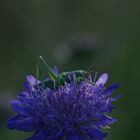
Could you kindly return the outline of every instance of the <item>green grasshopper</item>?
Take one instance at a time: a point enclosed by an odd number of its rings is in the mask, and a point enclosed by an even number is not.
[[[83,79],[85,78],[85,76],[90,72],[87,72],[83,70],[79,70],[67,72],[63,72],[59,74],[46,63],[45,59],[41,56],[39,57],[39,61],[41,61],[46,68],[48,73],[50,77],[50,79],[43,80],[38,84],[35,86],[42,88],[40,89],[45,89],[47,87],[53,90],[55,89],[59,89],[57,88],[61,85],[64,85],[65,82],[70,83],[71,81],[71,79],[76,80],[79,82]],[[36,76],[38,80],[39,74],[39,62],[37,65],[37,71]]]

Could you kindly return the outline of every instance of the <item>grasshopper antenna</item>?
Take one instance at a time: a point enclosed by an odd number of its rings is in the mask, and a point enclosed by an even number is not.
[[[40,67],[38,61],[36,64],[36,78],[39,79]]]
[[[46,63],[45,59],[41,56],[40,55],[39,60],[41,60],[44,65],[47,69],[48,73],[52,79],[53,80],[55,80],[57,77],[58,76],[56,72]]]
[[[86,71],[88,73],[90,73],[94,71],[93,68],[95,67],[96,63],[95,63],[89,67]]]

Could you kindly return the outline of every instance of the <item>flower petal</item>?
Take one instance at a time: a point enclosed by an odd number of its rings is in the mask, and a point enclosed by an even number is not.
[[[30,136],[32,137],[25,139],[28,140],[46,140],[47,136],[48,136],[47,132],[43,131],[39,131],[37,132],[36,132],[32,135],[34,136]]]
[[[119,83],[116,83],[107,88],[102,92],[102,96],[104,97],[108,97],[111,96],[112,93],[118,88],[119,88],[120,84],[119,86]]]
[[[76,134],[72,134],[72,135],[68,137],[68,140],[80,140],[80,137]]]
[[[104,133],[96,129],[88,129],[88,132],[89,136],[95,140],[103,140],[104,138],[107,134],[108,133]]]
[[[22,102],[18,100],[11,100],[10,103],[11,101],[11,105],[14,111],[21,114],[26,114],[27,112],[25,111],[27,111],[23,106]]]
[[[110,116],[102,116],[102,117],[97,123],[97,125],[101,128],[108,126],[118,121],[117,120],[117,119],[109,117]]]
[[[104,86],[108,79],[108,75],[109,74],[106,73],[102,74],[96,82],[97,87],[98,86],[100,85]]]
[[[10,129],[15,129],[21,131],[28,131],[26,132],[31,131],[32,131],[36,129],[36,126],[32,118],[28,117],[21,115],[23,116],[19,115],[17,115],[13,117],[8,120],[8,125],[6,126]]]
[[[31,75],[28,75],[26,78],[28,83],[32,86],[36,84],[37,83],[37,79]]]

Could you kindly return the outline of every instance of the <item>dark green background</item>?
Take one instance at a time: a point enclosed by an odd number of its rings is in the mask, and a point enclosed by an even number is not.
[[[25,79],[25,76],[29,74],[35,74],[35,65],[37,57],[40,55],[46,56],[47,60],[51,65],[55,64],[58,65],[61,71],[76,69],[87,69],[90,65],[95,64],[94,70],[101,73],[108,72],[110,76],[109,83],[120,81],[121,87],[118,92],[122,92],[123,96],[116,104],[117,108],[112,115],[118,118],[119,122],[113,125],[106,140],[139,140],[140,99],[140,67],[139,63],[140,59],[140,8],[140,2],[137,0],[59,0],[0,0],[0,140],[22,140],[28,135],[21,132],[13,131],[6,129],[6,118],[12,114],[9,103],[9,100],[15,98],[18,93],[22,90],[22,83]]]

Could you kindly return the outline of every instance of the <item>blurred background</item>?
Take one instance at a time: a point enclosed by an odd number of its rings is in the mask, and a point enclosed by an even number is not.
[[[35,1],[27,0],[1,0],[0,3],[0,140],[23,140],[28,134],[21,132],[14,131],[6,129],[6,124],[7,118],[13,114],[9,102],[10,99],[15,99],[19,92],[23,90],[22,84],[25,80],[26,75],[32,74],[35,75],[35,68],[37,57],[40,55],[45,56],[51,66],[56,65],[59,67],[60,71],[64,71],[78,69],[86,69],[95,63],[94,70],[99,71],[99,73],[108,72],[110,76],[109,79],[109,84],[113,82],[120,82],[121,88],[117,91],[123,94],[123,96],[116,104],[117,108],[112,115],[119,119],[119,122],[113,125],[106,140],[126,140],[139,139],[140,102],[140,53],[140,7],[139,9],[140,2],[137,0],[80,0],[33,0]]]

